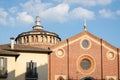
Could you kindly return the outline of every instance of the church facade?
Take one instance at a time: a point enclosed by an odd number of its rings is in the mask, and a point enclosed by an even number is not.
[[[119,80],[120,74],[119,75],[120,71],[119,69],[120,65],[119,66],[120,62],[119,56],[120,57],[119,53],[120,49],[116,48],[108,43],[104,40],[97,37],[87,31],[83,31],[83,32],[65,40],[65,41],[62,42],[53,46],[51,48],[53,52],[50,54],[49,59],[49,66],[50,64],[49,73],[50,71],[49,75],[50,79],[48,80]]]
[[[61,38],[55,33],[44,30],[40,23],[40,19],[38,15],[36,18],[35,25],[31,31],[24,32],[20,34],[15,38],[16,44],[14,44],[14,39],[12,36],[10,44],[6,44],[0,45],[0,80],[119,80],[120,78],[120,68],[119,70],[120,64],[120,49],[113,46],[104,40],[100,38],[97,37],[86,30],[86,23],[84,26],[84,31],[78,34],[63,41],[61,41]]]

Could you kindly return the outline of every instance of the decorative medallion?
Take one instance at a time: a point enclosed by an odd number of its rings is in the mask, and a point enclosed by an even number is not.
[[[60,58],[64,57],[65,53],[63,49],[58,49],[56,52],[56,56]]]
[[[115,58],[115,54],[113,52],[109,51],[107,53],[107,58],[110,60],[114,60]]]

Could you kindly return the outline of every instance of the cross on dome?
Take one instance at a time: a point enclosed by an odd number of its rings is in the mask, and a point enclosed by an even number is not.
[[[40,17],[38,16],[36,16],[35,26],[33,26],[34,31],[35,30],[38,29],[42,29],[43,27],[41,25],[40,21]]]
[[[40,17],[38,16],[36,16],[36,19],[35,24],[40,26],[41,25],[40,21]]]

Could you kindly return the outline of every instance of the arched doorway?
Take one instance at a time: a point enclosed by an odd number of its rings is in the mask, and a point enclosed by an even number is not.
[[[94,78],[90,77],[85,77],[81,79],[79,80],[96,80]]]
[[[60,78],[59,76],[57,80],[64,80],[64,79],[61,75]]]

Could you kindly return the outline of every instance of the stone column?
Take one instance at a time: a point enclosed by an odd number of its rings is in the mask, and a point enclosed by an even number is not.
[[[22,36],[21,38],[21,42],[23,45],[24,42],[24,38]]]
[[[36,36],[34,34],[33,38],[34,36],[34,41],[33,41],[35,44],[36,40]]]
[[[56,43],[56,37],[54,37],[55,45]]]
[[[27,38],[29,38],[29,43],[31,43],[31,35]]]

